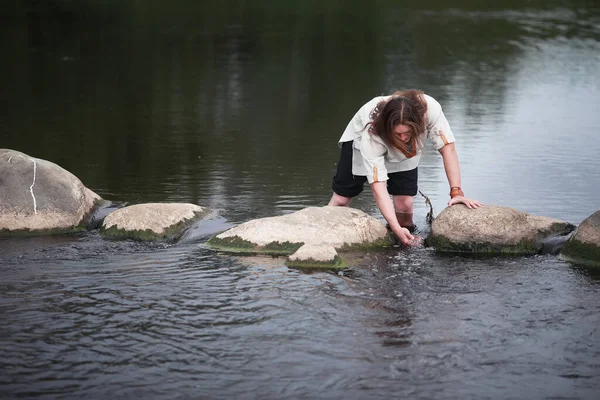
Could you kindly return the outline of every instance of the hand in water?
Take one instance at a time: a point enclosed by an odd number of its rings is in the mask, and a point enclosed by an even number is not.
[[[413,236],[413,240],[406,246],[411,247],[422,247],[424,244],[424,238],[421,236]]]
[[[412,235],[408,229],[401,227],[400,228],[397,232],[394,232],[403,245],[410,246],[413,240],[414,240],[414,236]]]
[[[407,228],[401,228],[399,232],[396,235],[403,245],[407,247],[419,247],[423,245],[424,238],[420,236],[416,236],[411,234]]]

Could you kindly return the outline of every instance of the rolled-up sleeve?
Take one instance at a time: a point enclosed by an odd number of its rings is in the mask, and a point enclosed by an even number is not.
[[[385,155],[387,151],[386,147],[383,144],[379,143],[372,138],[370,134],[364,133],[361,139],[361,154],[363,158],[367,174],[365,174],[370,185],[375,182],[388,181],[388,173],[385,164]]]
[[[443,112],[440,104],[436,100],[429,96],[427,96],[427,110],[428,120],[427,133],[428,137],[437,151],[447,144],[455,142],[455,137]]]

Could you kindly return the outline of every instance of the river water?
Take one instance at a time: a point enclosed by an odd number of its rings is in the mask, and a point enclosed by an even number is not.
[[[287,268],[279,258],[231,256],[212,252],[203,245],[212,234],[248,220],[327,204],[338,151],[336,142],[352,114],[371,97],[405,88],[420,88],[440,101],[456,136],[465,193],[485,203],[508,206],[577,224],[600,208],[599,140],[600,122],[600,5],[592,0],[497,2],[483,6],[464,0],[451,7],[438,0],[422,6],[396,1],[378,1],[369,6],[355,1],[266,1],[77,2],[40,0],[14,3],[2,13],[0,80],[0,146],[55,162],[73,173],[99,195],[120,205],[147,202],[190,202],[215,209],[219,216],[175,245],[105,241],[94,230],[77,236],[0,239],[0,398],[274,398],[596,399],[600,397],[600,272],[547,255],[527,257],[471,257],[436,254],[427,248],[350,254],[351,268],[342,276],[324,272],[307,273]],[[444,208],[449,193],[440,156],[428,148],[420,167],[419,188],[431,198],[436,215]],[[381,219],[368,188],[352,205]],[[416,223],[423,228],[428,207],[417,197],[415,208]]]

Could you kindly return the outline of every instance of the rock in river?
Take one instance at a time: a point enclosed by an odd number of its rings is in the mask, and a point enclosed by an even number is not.
[[[545,239],[555,236],[565,235],[574,230],[575,226],[566,222],[555,219],[533,215],[508,207],[485,205],[476,209],[470,209],[461,204],[449,207],[442,211],[433,221],[431,234],[427,240],[427,245],[432,246],[438,251],[445,252],[492,253],[535,254],[541,250]]]
[[[292,264],[304,263],[304,267],[333,265],[338,261],[335,249],[349,249],[357,247],[378,247],[389,246],[391,242],[388,231],[383,222],[359,210],[347,207],[326,207],[310,207],[285,215],[252,220],[226,231],[210,239],[207,243],[215,249],[228,252],[290,255],[296,253],[291,259]]]
[[[574,234],[566,244],[562,250],[561,254],[563,258],[579,263],[596,267],[600,267],[600,209],[583,221],[577,228]]]
[[[146,203],[124,207],[116,210],[107,215],[102,224],[101,234],[106,237],[120,239],[131,239],[143,241],[174,241],[181,237],[192,224],[208,214],[209,210],[194,204],[184,203]]]
[[[63,233],[82,230],[86,229],[86,220],[97,206],[101,205],[102,199],[97,194],[85,187],[79,179],[68,171],[51,162],[37,158],[31,157],[21,152],[7,149],[0,149],[0,234],[8,235],[19,234],[32,234]]]

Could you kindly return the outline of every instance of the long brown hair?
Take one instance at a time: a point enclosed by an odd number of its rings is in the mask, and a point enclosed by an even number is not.
[[[418,150],[422,145],[420,135],[426,128],[425,116],[427,109],[427,105],[422,91],[412,89],[408,90],[395,92],[389,100],[380,102],[371,113],[371,121],[367,124],[369,133],[377,135],[383,139],[385,143],[399,150],[408,158],[415,156]],[[394,127],[399,124],[408,125],[411,129],[411,134],[408,143],[403,142],[394,132]]]

